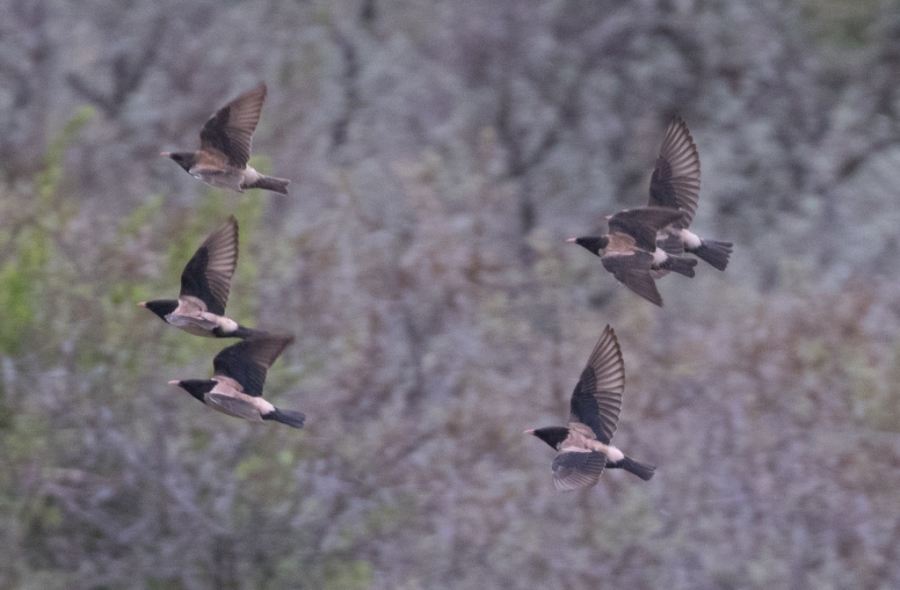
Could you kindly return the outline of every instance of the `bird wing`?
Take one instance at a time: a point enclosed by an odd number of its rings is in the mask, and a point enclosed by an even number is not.
[[[621,253],[608,251],[600,258],[605,269],[613,274],[615,278],[639,295],[658,306],[662,306],[662,298],[650,273],[650,268],[652,261],[652,255],[646,252],[636,251]]]
[[[569,423],[578,422],[590,428],[599,441],[608,445],[616,430],[625,384],[625,374],[623,358],[614,331],[608,324],[595,346],[571,397]]]
[[[606,464],[606,455],[597,451],[569,450],[563,448],[554,459],[552,466],[555,487],[559,491],[570,491],[589,487],[596,484]]]
[[[240,169],[244,168],[249,160],[253,133],[258,123],[267,90],[265,83],[261,84],[239,96],[217,111],[204,125],[200,133],[201,143],[201,151],[212,149],[218,150],[227,156],[230,165]]]
[[[657,233],[664,228],[675,223],[682,222],[686,215],[684,211],[660,207],[642,207],[620,211],[609,218],[609,226],[610,234],[617,232],[626,234],[632,237],[638,247],[652,253],[656,248]]]
[[[267,334],[246,339],[227,347],[217,354],[213,361],[214,367],[214,375],[227,377],[235,380],[244,393],[251,396],[261,396],[266,377],[267,370],[287,346],[294,341],[294,337],[287,335],[271,335]]]
[[[238,253],[238,225],[234,216],[230,216],[224,223],[205,239],[186,266],[181,277],[181,297],[192,296],[204,302],[209,312],[219,316],[224,314],[230,289],[230,284],[237,263]]]
[[[249,402],[227,394],[221,393],[208,393],[205,397],[207,404],[219,411],[228,415],[249,420],[262,421],[259,410],[256,406]]]
[[[699,154],[685,122],[677,116],[668,127],[651,177],[649,205],[682,210],[686,212],[684,220],[680,223],[679,228],[687,228],[691,223],[698,204],[700,185],[700,165]]]

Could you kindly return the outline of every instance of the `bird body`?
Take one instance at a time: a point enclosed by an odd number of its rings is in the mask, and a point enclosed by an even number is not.
[[[654,273],[660,270],[670,270],[693,278],[696,260],[677,256],[657,246],[657,234],[666,227],[682,219],[685,212],[659,207],[641,207],[620,212],[608,217],[609,233],[603,236],[587,236],[566,240],[578,244],[600,257],[604,268],[618,280],[640,296],[657,305],[662,306],[662,298],[656,286]]]
[[[610,443],[617,426],[625,383],[624,364],[619,346],[613,329],[608,324],[595,346],[587,365],[583,371],[570,400],[570,414],[567,426],[547,427],[524,431],[539,438],[557,451],[552,467],[555,487],[562,492],[589,487],[597,483],[604,468],[622,468],[646,480],[652,478],[656,468],[635,461]]]
[[[648,206],[639,208],[624,210],[608,218],[611,234],[630,238],[634,248],[639,248],[652,254],[653,259],[651,270],[669,269],[689,277],[694,277],[693,267],[697,262],[691,263],[688,258],[679,260],[678,256],[659,247],[658,240],[659,233],[674,224],[679,224],[683,219],[685,214],[680,211],[664,208]]]
[[[583,424],[575,422],[568,425],[568,435],[559,446],[559,452],[591,452],[593,451],[603,453],[610,460],[614,462],[620,461],[624,456],[621,450],[610,444],[606,444],[596,439],[596,434]]]
[[[165,316],[165,320],[172,325],[180,328],[189,333],[204,337],[213,337],[217,335],[221,337],[234,336],[240,328],[239,324],[230,318],[208,312],[206,304],[198,298],[190,296],[184,296],[177,301],[178,305],[175,310]]]
[[[263,334],[253,336],[222,350],[214,359],[214,375],[210,379],[172,380],[169,384],[179,386],[198,400],[215,410],[227,415],[252,421],[274,420],[296,428],[302,428],[306,416],[300,412],[280,409],[261,397],[267,370],[286,347],[294,341],[293,336]]]
[[[256,128],[267,92],[266,84],[262,83],[239,96],[217,111],[204,125],[200,133],[201,147],[195,152],[164,152],[160,154],[172,159],[193,176],[213,186],[240,192],[250,188],[259,188],[285,194],[290,180],[265,176],[248,165],[252,141],[252,135]]]
[[[274,412],[275,408],[271,403],[260,397],[248,396],[241,391],[239,384],[233,380],[219,376],[208,380],[174,380],[169,382],[170,385],[178,385],[187,391],[194,397],[224,414],[253,421],[263,421],[262,416]]]
[[[181,277],[181,291],[177,300],[156,300],[138,303],[166,322],[194,335],[206,337],[229,337],[244,338],[261,332],[242,326],[224,314],[238,255],[238,223],[232,215],[223,224],[207,237],[186,265]]]

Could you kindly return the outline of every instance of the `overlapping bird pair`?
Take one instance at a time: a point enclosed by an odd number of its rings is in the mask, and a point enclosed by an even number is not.
[[[302,412],[279,409],[261,397],[268,368],[294,339],[292,335],[274,335],[242,326],[224,315],[232,279],[238,259],[238,225],[234,215],[230,217],[204,241],[187,264],[181,276],[181,289],[177,300],[158,300],[139,303],[166,322],[194,335],[219,338],[241,338],[242,342],[226,347],[213,360],[214,374],[210,379],[175,380],[168,383],[181,387],[201,402],[224,414],[255,421],[272,420],[297,428],[303,427],[305,416]],[[287,194],[288,180],[264,176],[248,165],[252,135],[257,125],[267,90],[263,83],[224,106],[209,119],[201,130],[201,148],[196,152],[162,153],[174,160],[192,175],[212,185],[241,192],[247,188],[261,188]]]
[[[732,250],[732,243],[704,240],[688,230],[696,211],[700,185],[700,165],[698,152],[686,125],[679,117],[668,126],[650,182],[650,198],[647,207],[625,210],[608,217],[609,233],[603,236],[574,238],[567,241],[577,243],[601,258],[603,266],[621,282],[640,296],[659,306],[663,303],[654,281],[671,271],[693,278],[696,259],[683,257],[684,251],[694,254],[719,270],[725,270]],[[536,436],[558,451],[552,465],[555,487],[562,491],[584,488],[596,484],[604,468],[622,468],[645,480],[653,476],[655,468],[632,460],[610,442],[616,429],[624,390],[624,363],[614,331],[607,324],[571,397],[568,427],[551,427],[525,431]]]
[[[570,239],[600,257],[604,267],[632,291],[660,307],[664,303],[654,282],[672,271],[693,278],[696,259],[684,257],[685,252],[696,255],[721,271],[727,267],[733,244],[703,239],[688,230],[696,212],[700,186],[699,154],[685,123],[678,117],[668,126],[651,180],[649,205],[609,215],[609,234]],[[172,381],[209,406],[229,415],[252,420],[273,420],[301,428],[305,417],[301,413],[277,409],[260,397],[267,369],[293,339],[246,328],[223,315],[237,259],[237,221],[232,217],[208,237],[185,267],[179,299],[141,303],[165,321],[193,334],[212,337],[236,337],[244,340],[221,351],[215,358],[212,379]],[[526,430],[559,451],[552,464],[555,487],[562,491],[594,486],[605,468],[621,468],[649,481],[656,468],[635,461],[610,443],[617,426],[625,383],[624,363],[615,332],[608,324],[596,345],[571,397],[568,426]],[[267,177],[248,166],[252,133],[257,125],[266,90],[264,83],[227,104],[208,120],[201,132],[201,148],[193,153],[165,153],[194,176],[214,186],[240,191],[249,188],[262,188],[286,194],[287,180]]]

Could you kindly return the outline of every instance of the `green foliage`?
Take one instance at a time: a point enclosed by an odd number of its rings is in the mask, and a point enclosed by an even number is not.
[[[70,118],[50,145],[45,156],[45,165],[43,170],[36,175],[35,182],[40,199],[42,213],[49,213],[52,204],[57,204],[59,199],[58,188],[64,172],[66,151],[96,114],[96,110],[90,106],[84,105],[77,109],[75,115]]]
[[[184,590],[185,586],[176,578],[170,578],[166,579],[153,576],[149,576],[146,581],[145,590]]]
[[[137,237],[142,232],[159,217],[163,209],[165,200],[162,194],[158,194],[152,196],[145,200],[142,204],[135,208],[133,212],[122,220],[119,225],[119,239],[124,240]]]
[[[878,17],[880,6],[876,0],[805,0],[800,3],[805,20],[819,38],[824,41],[844,49],[859,49],[864,47],[869,37],[868,32],[874,20]]]
[[[7,259],[0,267],[0,306],[4,311],[4,318],[0,325],[0,351],[8,355],[19,354],[23,345],[34,343],[29,333],[33,331],[37,315],[37,304],[48,277],[44,274],[50,260],[58,257],[51,240],[51,232],[63,229],[68,210],[66,198],[59,194],[59,184],[62,177],[66,150],[77,138],[85,126],[94,117],[94,110],[83,106],[66,124],[51,144],[46,155],[44,168],[35,178],[38,199],[16,198],[17,208],[12,212],[12,219],[6,219],[0,232],[0,251],[7,252]]]
[[[327,558],[324,565],[324,582],[322,586],[323,590],[364,590],[371,587],[373,576],[372,567],[369,562],[361,560],[350,560],[338,558]]]
[[[20,351],[23,343],[27,341],[26,334],[34,322],[36,311],[34,305],[35,299],[32,287],[33,281],[31,269],[19,264],[18,261],[9,261],[0,268],[0,306],[4,311],[4,320],[0,325],[0,351],[8,355],[13,355]]]

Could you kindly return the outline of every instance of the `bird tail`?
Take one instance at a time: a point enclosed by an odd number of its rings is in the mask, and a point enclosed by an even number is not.
[[[220,326],[212,330],[212,334],[217,338],[235,338],[246,339],[255,336],[267,335],[268,332],[245,327],[239,324],[236,330],[229,332],[224,331]]]
[[[254,336],[258,336],[269,335],[266,331],[248,328],[239,324],[237,330],[227,335],[229,337],[233,337],[237,338],[246,339]]]
[[[668,256],[659,266],[660,269],[672,271],[687,277],[692,278],[695,276],[694,266],[698,263],[696,259],[674,256]]]
[[[306,415],[299,411],[283,410],[275,408],[274,411],[262,416],[263,420],[273,420],[298,429],[303,427]]]
[[[633,474],[646,481],[650,480],[653,476],[656,468],[636,461],[627,456],[615,463],[606,465],[607,468],[621,468]]]
[[[708,240],[702,240],[701,244],[697,249],[688,250],[720,271],[724,271],[728,265],[730,256],[732,252],[733,243]]]
[[[290,180],[266,176],[262,176],[252,183],[242,186],[242,188],[247,189],[257,188],[271,191],[286,195],[288,194],[287,187],[290,182]]]

